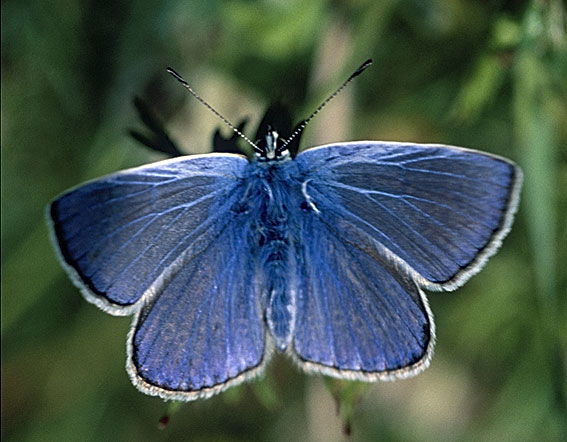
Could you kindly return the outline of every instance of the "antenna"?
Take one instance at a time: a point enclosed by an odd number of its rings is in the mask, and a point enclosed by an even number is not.
[[[226,124],[238,135],[254,148],[255,152],[262,154],[262,150],[239,130],[217,111],[196,93],[183,77],[176,72],[173,68],[169,67],[168,66],[167,71],[169,73],[183,85],[196,99]]]
[[[368,59],[352,74],[349,77],[339,88],[324,101],[322,103],[308,118],[303,121],[291,135],[288,139],[284,141],[282,145],[277,149],[277,153],[283,152],[288,144],[295,138],[320,111],[348,85],[353,79],[359,75],[368,67],[372,64],[372,59]]]

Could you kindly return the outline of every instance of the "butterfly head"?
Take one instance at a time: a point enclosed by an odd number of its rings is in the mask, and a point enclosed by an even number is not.
[[[267,162],[278,161],[283,161],[291,158],[290,152],[282,143],[283,139],[279,137],[278,132],[270,127],[269,126],[264,138],[263,143],[260,143],[260,149],[255,152],[255,158],[259,161]]]

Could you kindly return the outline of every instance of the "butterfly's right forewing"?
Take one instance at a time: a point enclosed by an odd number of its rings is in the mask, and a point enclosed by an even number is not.
[[[510,228],[517,205],[522,179],[521,170],[511,161],[489,154],[451,146],[380,142],[355,142],[317,147],[299,154],[296,160],[306,175],[305,193],[324,215],[324,219],[347,241],[362,242],[361,247],[373,247],[372,242],[383,250],[379,253],[403,265],[423,287],[434,289],[455,289],[480,269],[489,257],[494,254]]]

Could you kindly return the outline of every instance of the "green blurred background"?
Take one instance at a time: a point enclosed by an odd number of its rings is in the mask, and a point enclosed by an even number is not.
[[[520,1],[429,0],[271,1],[186,0],[182,1],[2,0],[2,439],[9,441],[338,441],[349,437],[355,441],[567,441],[566,393],[567,192],[567,48],[565,4],[560,0]],[[111,317],[84,301],[61,269],[50,246],[44,216],[45,205],[63,190],[106,173],[164,158],[136,143],[127,133],[127,128],[141,128],[131,99],[141,95],[163,119],[172,137],[189,153],[209,151],[212,132],[221,124],[164,71],[171,64],[213,105],[234,123],[247,116],[249,136],[272,100],[281,99],[294,109],[296,121],[305,117],[365,59],[372,57],[375,64],[327,107],[305,132],[302,147],[344,140],[376,139],[454,144],[500,154],[518,162],[526,174],[520,209],[512,232],[481,274],[456,292],[429,294],[439,333],[432,367],[412,380],[367,385],[337,382],[302,374],[284,356],[273,359],[264,378],[230,390],[211,399],[175,406],[142,394],[132,386],[125,371],[125,342],[131,319]],[[158,421],[169,414],[169,426],[159,430]]]

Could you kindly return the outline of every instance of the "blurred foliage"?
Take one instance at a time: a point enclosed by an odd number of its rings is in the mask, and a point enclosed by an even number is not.
[[[565,4],[560,0],[505,1],[373,0],[326,1],[148,0],[101,2],[90,0],[7,0],[2,2],[2,139],[2,439],[9,441],[142,441],[149,440],[226,441],[351,440],[360,441],[567,441],[566,385],[567,335],[566,318],[567,267],[567,48]],[[366,58],[373,57],[374,65],[329,106],[306,131],[302,146],[351,139],[380,139],[457,144],[503,155],[517,161],[526,173],[522,199],[514,229],[482,273],[454,293],[428,296],[437,319],[438,341],[432,367],[415,379],[367,386],[304,376],[283,356],[274,357],[264,378],[232,389],[211,399],[175,406],[137,392],[123,369],[129,319],[110,317],[84,301],[59,266],[50,247],[43,208],[58,192],[108,172],[160,159],[128,136],[127,129],[140,124],[132,100],[140,95],[164,121],[170,134],[190,153],[208,151],[214,130],[221,125],[164,71],[172,64],[205,98],[236,124],[248,117],[250,134],[268,105],[279,98],[295,110],[296,122],[303,118]]]

